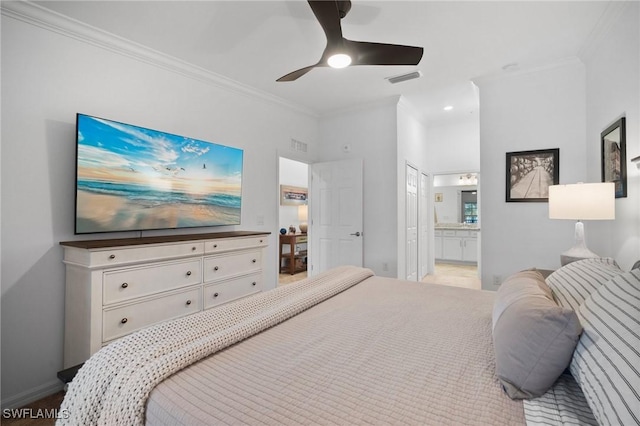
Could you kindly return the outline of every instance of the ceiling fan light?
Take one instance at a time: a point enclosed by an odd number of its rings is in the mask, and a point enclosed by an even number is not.
[[[328,58],[327,62],[330,67],[335,68],[344,68],[350,65],[352,60],[350,56],[342,53],[338,53],[333,55]]]

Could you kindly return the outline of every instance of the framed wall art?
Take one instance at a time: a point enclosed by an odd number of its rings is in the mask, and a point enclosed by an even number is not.
[[[625,117],[622,117],[611,125],[601,133],[601,158],[602,182],[614,182],[615,186],[615,197],[620,198],[627,197],[626,151],[626,140]]]
[[[559,148],[549,149],[506,153],[506,202],[548,202],[548,190],[549,186],[559,184]]]
[[[284,185],[280,185],[280,205],[287,206],[294,206],[307,205],[308,192],[308,188]]]

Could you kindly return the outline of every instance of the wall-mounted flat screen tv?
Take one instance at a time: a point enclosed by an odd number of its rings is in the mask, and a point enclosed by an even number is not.
[[[243,150],[83,114],[77,114],[76,132],[77,140],[75,234],[233,225],[240,225],[241,211],[241,188],[243,165]]]

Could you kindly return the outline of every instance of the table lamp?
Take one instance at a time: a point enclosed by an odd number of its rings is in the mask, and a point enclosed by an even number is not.
[[[308,227],[307,221],[308,219],[308,206],[306,205],[301,205],[299,206],[298,207],[298,218],[300,222],[299,227],[301,232],[303,233],[307,233]]]
[[[575,243],[573,247],[561,254],[561,264],[565,265],[574,261],[586,258],[600,257],[586,247],[583,220],[615,220],[615,192],[613,182],[606,182],[602,183],[583,183],[563,185],[553,185],[549,187],[549,219],[567,219],[576,220],[575,231]]]

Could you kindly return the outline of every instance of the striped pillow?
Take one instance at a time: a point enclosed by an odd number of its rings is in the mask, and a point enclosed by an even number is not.
[[[612,258],[589,258],[567,264],[547,277],[546,282],[552,290],[556,301],[560,306],[572,308],[576,313],[586,298],[603,284],[623,272]]]
[[[581,387],[596,418],[601,425],[633,425],[640,424],[640,269],[619,275],[600,287],[588,298],[580,308],[584,330],[576,348],[569,370]]]

